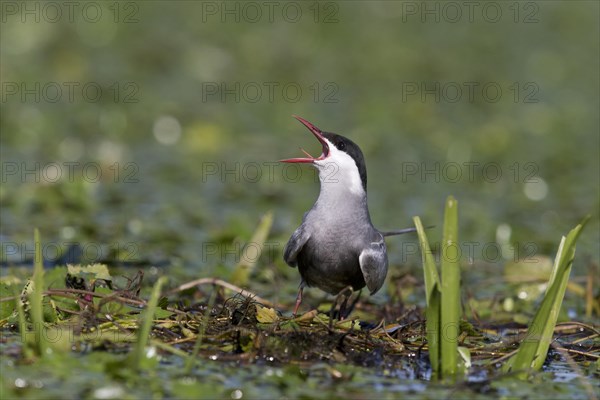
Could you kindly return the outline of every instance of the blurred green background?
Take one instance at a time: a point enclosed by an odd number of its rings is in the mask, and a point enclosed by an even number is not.
[[[32,258],[32,228],[41,227],[47,259],[58,260],[75,241],[84,248],[84,258],[178,266],[189,277],[223,274],[221,267],[235,264],[236,242],[248,240],[261,215],[273,209],[275,217],[269,256],[260,268],[287,276],[295,288],[298,276],[279,259],[283,246],[319,192],[314,172],[309,167],[284,169],[276,160],[300,155],[300,145],[315,155],[319,143],[291,115],[300,115],[323,129],[348,136],[363,148],[368,166],[370,211],[375,225],[383,229],[406,228],[415,214],[434,226],[432,241],[439,240],[444,199],[451,193],[460,201],[461,240],[473,249],[464,262],[481,261],[502,267],[507,260],[554,254],[560,237],[590,212],[594,216],[579,243],[575,269],[583,273],[600,260],[599,241],[599,3],[586,1],[484,2],[471,8],[460,2],[176,2],[81,2],[72,7],[60,2],[3,2],[1,32],[1,229],[3,266],[23,263]],[[418,264],[412,236],[388,240],[392,267]],[[219,252],[208,254],[206,245],[218,242]]]

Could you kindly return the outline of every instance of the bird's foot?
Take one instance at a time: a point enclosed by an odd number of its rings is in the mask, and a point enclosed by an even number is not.
[[[297,296],[295,306],[293,312],[293,317],[295,318],[297,314],[299,307],[302,301],[303,290],[304,286],[301,283]]]
[[[354,309],[360,297],[361,291],[359,291],[355,299],[349,304],[348,303],[353,294],[353,290],[352,286],[348,286],[337,294],[330,311],[330,321],[336,319],[343,320],[347,318]],[[339,302],[339,309],[337,306]]]

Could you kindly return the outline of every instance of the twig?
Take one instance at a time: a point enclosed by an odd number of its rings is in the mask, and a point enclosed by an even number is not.
[[[572,345],[578,344],[585,341],[593,339],[599,336],[600,336],[600,335],[596,333],[592,334],[592,335],[580,338],[570,343]]]
[[[596,328],[593,326],[583,323],[575,321],[568,321],[570,322],[559,323],[555,329],[555,332],[560,330],[557,328],[561,328],[566,330],[570,328],[570,330],[574,328],[570,325],[573,325],[584,328],[596,334],[596,335],[600,335],[600,331]]]
[[[596,400],[598,399],[593,388],[588,379],[584,376],[583,372],[579,366],[568,353],[567,350],[554,340],[551,345],[566,361],[567,363],[576,374],[578,379],[584,387],[588,395],[590,400]]]
[[[494,363],[498,363],[505,360],[506,359],[511,357],[515,354],[517,353],[518,349],[516,349],[506,354],[499,358],[492,361],[490,362]]]
[[[593,354],[588,352],[584,352],[584,351],[566,348],[564,348],[568,353],[572,353],[586,357],[588,357],[596,359],[600,359],[600,355]]]
[[[143,300],[124,297],[113,294],[108,294],[98,293],[90,291],[77,289],[72,289],[67,288],[63,289],[49,289],[43,293],[46,295],[55,296],[64,296],[67,294],[83,294],[101,298],[109,298],[126,303],[141,306],[146,306],[147,302]]]
[[[251,298],[256,301],[268,307],[273,308],[286,308],[279,305],[275,304],[251,292],[218,278],[202,278],[200,279],[194,280],[181,285],[167,292],[166,295],[170,295],[202,285],[209,284],[221,286],[232,291],[237,292],[244,297]]]
[[[119,296],[115,294],[106,294],[93,292],[91,291],[76,289],[64,288],[66,289],[49,289],[43,293],[44,295],[53,296],[72,297],[68,294],[83,294],[105,299],[111,299],[113,300],[131,304],[142,307],[145,307],[148,303],[144,300],[125,297]],[[177,309],[171,307],[167,307],[166,310],[175,313],[183,315],[187,315],[187,313]]]

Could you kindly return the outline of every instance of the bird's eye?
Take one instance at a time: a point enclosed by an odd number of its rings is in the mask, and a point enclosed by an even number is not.
[[[339,150],[343,150],[347,147],[346,146],[345,142],[341,141],[339,143],[338,141],[337,147]]]

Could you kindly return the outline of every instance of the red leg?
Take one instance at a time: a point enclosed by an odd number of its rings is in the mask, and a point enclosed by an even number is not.
[[[301,285],[298,292],[296,300],[295,307],[293,313],[294,318],[297,314],[298,309],[302,301],[303,287],[303,285]]]

